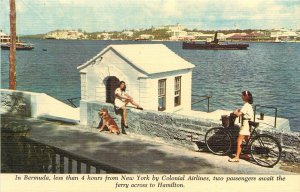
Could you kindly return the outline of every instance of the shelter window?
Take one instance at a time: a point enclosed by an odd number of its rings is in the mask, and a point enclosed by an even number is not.
[[[174,86],[175,93],[174,104],[175,106],[179,106],[181,103],[181,76],[177,76],[179,77],[175,77],[175,88]]]
[[[161,79],[163,80],[159,80],[158,83],[158,110],[160,111],[164,111],[166,108],[166,79]]]

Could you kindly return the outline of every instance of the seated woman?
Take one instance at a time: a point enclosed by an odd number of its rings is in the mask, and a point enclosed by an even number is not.
[[[128,128],[128,126],[126,120],[126,107],[128,103],[130,103],[135,106],[136,106],[137,109],[143,110],[143,108],[133,100],[133,98],[126,93],[125,94],[126,89],[126,85],[124,81],[120,81],[119,86],[115,91],[115,106],[120,109],[122,109],[123,115],[123,122],[124,127]]]

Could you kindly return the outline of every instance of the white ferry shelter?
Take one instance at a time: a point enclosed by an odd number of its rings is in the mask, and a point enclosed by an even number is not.
[[[111,45],[107,47],[94,57],[77,68],[80,72],[81,80],[81,100],[90,101],[97,101],[110,103],[114,103],[114,91],[118,86],[120,81],[126,81],[126,92],[133,97],[136,102],[140,103],[144,109],[169,112],[175,112],[180,110],[191,111],[192,70],[195,66],[182,58],[176,54],[164,45],[160,44],[127,44],[125,45]]]

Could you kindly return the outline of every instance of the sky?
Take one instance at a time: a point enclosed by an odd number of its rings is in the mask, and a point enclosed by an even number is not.
[[[210,30],[231,29],[277,29],[281,28],[294,29],[300,29],[300,0],[16,0],[17,14],[17,35],[41,34],[58,29],[81,29],[86,32],[107,31],[121,31],[127,29],[136,29],[156,27],[164,25],[173,25],[178,23],[190,29]],[[0,14],[0,30],[9,34],[9,0],[0,0],[1,13]]]

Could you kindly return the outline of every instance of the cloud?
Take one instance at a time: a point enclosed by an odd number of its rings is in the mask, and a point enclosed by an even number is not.
[[[237,26],[241,28],[269,28],[280,27],[299,28],[300,0],[29,0],[17,0],[17,19],[19,24],[18,29],[23,30],[34,20],[35,26],[29,29],[34,33],[47,32],[51,27],[51,30],[64,27],[81,28],[88,31],[117,30],[139,28],[147,28],[152,26],[156,26],[179,23],[189,28],[213,29],[232,28]],[[8,0],[0,0],[2,10],[1,15],[6,14],[9,12]],[[3,20],[1,19],[0,24],[5,25],[8,29],[9,17],[5,16]]]
[[[165,0],[167,1],[163,1],[161,8],[162,12],[165,16],[166,17],[180,17],[182,14],[182,10],[180,10],[180,4],[173,0]]]
[[[21,14],[28,11],[28,4],[26,4],[22,1],[16,1],[16,5],[15,3],[16,7],[16,11],[18,14],[22,13]]]
[[[163,19],[163,18],[174,17],[178,17],[182,14],[181,13],[179,9],[177,1],[167,0],[157,1],[154,0],[150,1],[140,1],[139,4],[141,13],[142,12],[146,14],[143,16],[152,17],[159,17]]]
[[[187,1],[181,8],[186,11],[182,14],[190,18],[199,18],[199,25],[204,26],[210,26],[216,28],[221,28],[232,24],[240,26],[242,28],[270,28],[279,26],[284,27],[290,25],[291,28],[298,26],[297,22],[300,23],[299,14],[300,0],[251,0],[253,1],[227,0],[211,1],[209,2],[205,0],[203,1],[199,0],[197,4],[195,1]]]

